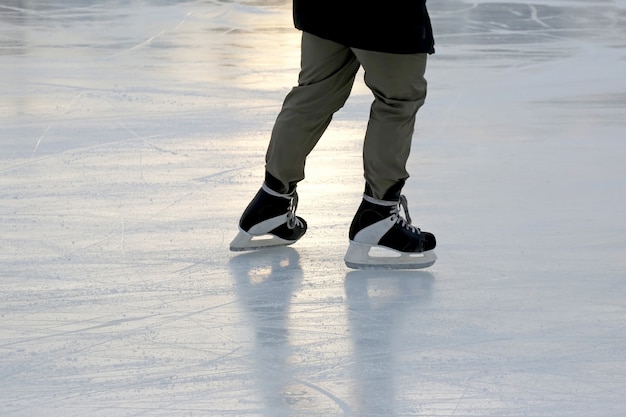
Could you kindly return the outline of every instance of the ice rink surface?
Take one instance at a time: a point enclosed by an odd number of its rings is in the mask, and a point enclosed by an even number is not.
[[[298,211],[309,223],[309,233],[292,248],[237,255],[228,251],[240,213],[262,183],[264,154],[272,124],[284,96],[297,81],[299,34],[292,26],[289,0],[193,1],[2,0],[0,4],[0,415],[4,417],[235,416],[339,416],[624,417],[626,411],[626,0],[429,1],[438,50],[428,63],[429,97],[419,114],[409,169],[412,175],[405,188],[414,223],[438,235],[438,262],[425,272],[350,271],[343,263],[349,225],[362,193],[361,145],[371,97],[359,76],[351,98],[309,159]]]

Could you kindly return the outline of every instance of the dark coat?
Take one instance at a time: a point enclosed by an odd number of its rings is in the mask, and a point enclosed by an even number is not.
[[[294,21],[296,28],[322,38],[334,41],[350,47],[382,52],[406,54],[417,53],[434,53],[434,40],[429,16],[426,7],[426,0],[293,0]]]

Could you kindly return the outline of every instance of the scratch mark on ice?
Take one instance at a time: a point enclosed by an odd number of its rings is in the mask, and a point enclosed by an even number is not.
[[[121,243],[120,241],[122,256],[125,256],[125,241],[124,243],[125,237],[125,222],[123,217],[122,216],[121,223]]]
[[[547,24],[540,19],[538,15],[538,11],[536,7],[532,5],[529,5],[529,6],[531,13],[531,20],[542,26],[546,28],[551,28],[551,26]]]
[[[33,153],[36,153],[44,137],[50,129],[52,125],[52,123],[50,123],[43,132],[38,139],[35,146],[33,150]]]
[[[84,91],[82,91],[74,97],[60,113],[62,114],[66,114],[73,106],[76,102],[84,93]],[[38,139],[36,144],[33,150],[33,153],[36,153],[43,139],[52,126],[52,123],[50,123],[43,132]]]
[[[126,323],[144,320],[153,316],[149,315],[136,317],[119,319],[118,319],[95,325],[79,329],[49,334],[47,335],[17,340],[0,345],[3,348],[40,341],[47,339],[59,337],[91,331],[109,327],[117,326]]]
[[[343,401],[335,395],[328,391],[318,386],[298,378],[295,378],[296,381],[322,394],[333,401],[333,402],[337,404],[342,411],[344,416],[351,416],[352,414],[350,406]]]

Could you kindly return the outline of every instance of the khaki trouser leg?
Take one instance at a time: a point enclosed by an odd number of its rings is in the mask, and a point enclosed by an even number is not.
[[[285,99],[281,110],[275,123],[266,156],[266,170],[283,184],[284,190],[275,190],[284,192],[292,185],[303,179],[306,158],[317,143],[328,126],[334,113],[342,108],[350,94],[356,74],[360,66],[353,52],[345,46],[313,36],[303,32],[301,52],[301,69],[297,86],[292,89]]]
[[[352,49],[365,71],[365,81],[376,97],[370,109],[370,116],[363,149],[363,158],[365,178],[374,198],[391,200],[396,199],[409,174],[405,168],[409,156],[416,115],[426,98],[427,84],[424,76],[428,54],[399,55]]]
[[[298,84],[286,97],[273,129],[266,157],[266,171],[283,184],[283,190],[276,190],[284,193],[294,184],[303,179],[306,158],[317,143],[332,119],[332,115],[342,107],[349,96],[359,67],[363,66],[365,73],[365,83],[373,92],[375,99],[370,110],[370,117],[363,147],[363,159],[365,179],[374,198],[381,199],[395,199],[408,175],[406,164],[409,156],[416,114],[425,101],[427,86],[424,76],[426,66],[427,54],[400,55],[375,52],[350,48],[303,32],[301,66]]]

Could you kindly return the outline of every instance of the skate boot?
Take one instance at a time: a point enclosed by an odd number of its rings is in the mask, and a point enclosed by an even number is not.
[[[271,189],[265,184],[261,188],[245,210],[239,222],[239,232],[230,245],[230,251],[243,251],[289,245],[294,243],[306,233],[307,224],[303,219],[295,215],[298,199],[295,189],[290,194],[281,194]]]
[[[437,244],[434,234],[422,231],[411,224],[406,197],[400,196],[399,201],[391,201],[379,200],[364,194],[363,200],[352,222],[349,233],[350,242],[349,247],[344,259],[348,267],[358,269],[376,268],[383,269],[417,269],[429,267],[435,263],[436,256],[433,250]],[[402,206],[405,218],[401,217],[400,212]]]

